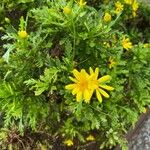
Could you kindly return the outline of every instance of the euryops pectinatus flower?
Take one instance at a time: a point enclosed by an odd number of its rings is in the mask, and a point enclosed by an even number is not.
[[[106,75],[98,79],[99,71],[99,70],[97,67],[94,72],[92,68],[90,68],[90,74],[88,74],[83,68],[80,72],[75,69],[73,70],[73,74],[75,77],[76,78],[68,77],[75,83],[67,85],[65,88],[69,90],[72,90],[72,94],[75,95],[76,95],[76,101],[78,102],[82,100],[83,100],[87,103],[89,103],[94,92],[96,91],[96,96],[99,102],[102,102],[102,96],[109,98],[108,92],[107,94],[104,90],[113,90],[114,88],[105,84],[111,77],[108,75]]]
[[[124,5],[120,4],[122,3],[118,1],[115,3],[116,10],[115,11],[116,14],[118,14],[124,9]]]
[[[103,18],[105,22],[107,22],[111,21],[111,15],[110,14],[106,12]]]
[[[78,4],[81,8],[85,6],[87,2],[84,1],[86,0],[78,0],[78,2],[77,0]]]
[[[75,83],[67,85],[65,88],[69,90],[72,90],[72,94],[75,95],[76,95],[76,101],[78,101],[78,102],[82,100],[83,99],[87,102],[89,102],[92,96],[93,92],[93,90],[90,84],[91,76],[83,69],[79,72],[75,69],[72,71],[74,76],[75,76],[75,78],[69,77],[71,81],[72,79],[73,83],[74,81]]]
[[[72,140],[70,139],[66,140],[65,139],[64,144],[67,145],[69,147],[73,145],[74,144]]]
[[[108,92],[107,94],[104,90],[104,89],[109,91],[114,90],[114,88],[105,84],[105,83],[111,79],[111,76],[109,75],[102,76],[101,78],[98,78],[99,72],[99,68],[96,68],[95,71],[95,73],[91,67],[90,68],[90,77],[91,75],[90,84],[91,86],[93,91],[96,91],[96,96],[99,102],[102,102],[102,96],[107,97],[105,98],[109,98]]]
[[[131,49],[133,47],[132,43],[131,43],[129,38],[127,38],[123,37],[122,44],[123,48],[127,50]]]

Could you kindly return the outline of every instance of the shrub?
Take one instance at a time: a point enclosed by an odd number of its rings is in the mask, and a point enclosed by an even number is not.
[[[93,3],[90,5],[84,1],[80,0],[76,2],[72,1],[56,0],[54,1],[43,1],[37,6],[35,1],[18,1],[18,3],[8,2],[2,1],[2,4],[13,4],[13,7],[17,7],[27,13],[21,13],[20,20],[11,21],[11,18],[9,24],[4,23],[5,32],[2,37],[3,45],[0,62],[0,111],[2,112],[3,120],[1,124],[1,143],[2,147],[25,148],[29,147],[27,137],[37,133],[45,134],[47,138],[36,140],[34,148],[39,149],[42,147],[46,147],[50,149],[54,142],[59,141],[61,146],[67,145],[71,147],[80,149],[85,148],[87,143],[97,142],[98,146],[102,149],[111,148],[119,143],[126,150],[126,141],[124,136],[132,124],[133,127],[140,114],[145,111],[150,102],[149,88],[150,74],[150,61],[149,40],[139,28],[133,27],[138,21],[138,15],[143,14],[139,12],[145,10],[140,4],[135,1],[131,3],[121,0],[120,1],[102,2],[95,8]],[[12,144],[16,139],[19,143],[17,146]],[[29,9],[28,2],[33,6]],[[26,140],[23,145],[23,136]],[[11,135],[17,135],[14,139]],[[52,142],[47,141],[52,139]],[[23,7],[20,6],[20,2]]]

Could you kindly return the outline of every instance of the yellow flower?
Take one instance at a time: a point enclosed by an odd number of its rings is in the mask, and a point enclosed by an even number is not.
[[[26,31],[23,30],[18,32],[19,37],[24,39],[25,37],[26,39],[28,35]]]
[[[105,22],[107,22],[111,21],[111,15],[109,13],[105,13],[105,14],[103,18]]]
[[[99,69],[97,68],[95,69],[95,73],[91,67],[90,68],[90,77],[91,75],[90,82],[90,87],[94,90],[96,91],[96,96],[99,102],[101,103],[102,101],[102,96],[107,97],[105,98],[109,98],[109,95],[102,89],[109,90],[114,90],[114,88],[105,84],[105,82],[106,82],[112,78],[108,75],[106,75],[98,79],[99,71]]]
[[[134,0],[132,4],[132,7],[133,11],[137,11],[139,7],[139,3],[135,0]]]
[[[83,69],[79,72],[75,69],[72,71],[74,76],[76,77],[74,78],[70,77],[70,81],[71,80],[76,83],[72,84],[70,84],[65,86],[66,89],[71,90],[72,90],[72,94],[75,95],[76,95],[76,101],[78,102],[82,100],[83,98],[85,101],[85,102],[89,103],[93,93],[93,91],[90,87],[90,75]]]
[[[113,68],[116,64],[115,60],[111,57],[110,56],[108,61],[109,65],[109,69]]]
[[[86,139],[88,141],[94,141],[95,139],[95,137],[94,136],[90,134]]]
[[[123,10],[124,6],[125,5],[122,5],[118,0],[115,4],[116,9],[115,12],[117,14],[118,14]]]
[[[139,7],[139,3],[135,0],[124,0],[125,3],[129,5],[131,5],[132,9],[132,13],[133,17],[136,17],[137,15],[137,11]]]
[[[72,9],[66,6],[66,7],[63,8],[64,15],[65,14],[70,14],[72,11]]]
[[[85,6],[87,2],[86,2],[83,0],[78,0],[78,3],[81,8]]]
[[[90,76],[83,68],[79,73],[75,68],[73,71],[73,76],[74,74],[75,78],[70,77],[70,81],[71,80],[76,83],[72,84],[70,84],[65,86],[66,89],[71,90],[73,95],[76,95],[76,101],[78,102],[82,100],[83,98],[86,103],[89,103],[93,94],[94,91],[96,91],[96,96],[100,103],[101,102],[102,102],[102,95],[107,98],[109,98],[109,96],[103,89],[109,90],[113,90],[114,88],[105,84],[106,81],[110,80],[110,76],[108,75],[106,75],[98,79],[99,71],[99,69],[97,68],[95,69],[95,73],[91,67],[90,68]]]
[[[73,145],[73,141],[70,139],[66,140],[65,139],[64,144],[65,144],[70,147],[71,146]]]
[[[129,38],[125,38],[125,36],[122,41],[122,45],[124,49],[128,50],[132,48],[133,47],[131,41],[130,43],[130,39]]]
[[[124,0],[125,3],[129,5],[131,5],[133,1],[134,0]]]

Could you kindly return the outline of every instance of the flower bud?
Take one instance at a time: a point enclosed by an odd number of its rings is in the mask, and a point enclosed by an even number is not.
[[[71,14],[72,10],[72,9],[66,6],[66,7],[63,8],[63,13],[66,14]]]
[[[105,13],[104,18],[103,18],[105,22],[107,22],[111,21],[111,15],[109,13]]]
[[[5,16],[5,21],[6,23],[10,23],[10,19],[6,17]]]
[[[26,31],[23,30],[18,32],[19,37],[23,39],[26,38],[27,38],[28,35]]]

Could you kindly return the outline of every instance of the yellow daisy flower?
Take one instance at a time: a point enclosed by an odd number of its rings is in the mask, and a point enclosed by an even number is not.
[[[76,95],[76,101],[78,102],[82,100],[82,99],[87,103],[89,103],[93,94],[94,91],[96,91],[96,96],[100,103],[101,102],[102,102],[102,95],[107,98],[109,98],[109,96],[103,89],[112,91],[114,88],[110,86],[108,86],[104,83],[106,82],[112,78],[108,75],[106,75],[98,79],[99,71],[99,69],[97,68],[95,69],[95,73],[91,67],[90,68],[90,75],[83,69],[79,72],[75,69],[73,70],[73,74],[75,77],[76,78],[68,77],[75,83],[67,85],[64,87],[68,90],[72,90],[72,94],[75,95]]]
[[[128,50],[132,48],[133,47],[132,43],[131,43],[129,38],[125,38],[125,36],[122,41],[122,45],[124,49]]]
[[[18,33],[19,37],[23,39],[26,38],[27,38],[28,35],[26,31],[22,30],[23,31],[18,31]]]
[[[111,15],[109,13],[105,13],[104,17],[103,18],[105,22],[110,22],[111,20]]]
[[[108,64],[109,62],[108,66],[109,64],[109,69],[112,69],[116,64],[115,60],[113,59],[115,58],[109,57]]]
[[[73,141],[70,139],[66,140],[64,142],[65,145],[69,146],[69,147],[73,145]]]
[[[78,0],[78,2],[77,2],[81,8],[85,6],[87,2],[86,2],[83,0]]]
[[[122,5],[118,0],[115,4],[116,9],[115,12],[117,14],[118,14],[124,9],[124,5]]]
[[[91,74],[90,83],[90,87],[96,91],[96,96],[99,102],[101,103],[102,101],[102,96],[107,97],[105,98],[109,98],[108,92],[107,94],[104,90],[104,89],[107,90],[114,90],[114,88],[105,84],[105,82],[106,82],[112,78],[108,75],[106,75],[98,79],[99,71],[99,69],[97,68],[95,69],[95,73],[91,67],[90,68],[90,76]]]
[[[94,141],[95,139],[95,137],[94,136],[90,134],[86,139],[88,141]]]
[[[135,0],[134,0],[132,4],[132,13],[133,17],[136,17],[137,15],[137,11],[139,7],[139,3]]]
[[[131,5],[133,1],[134,0],[124,0],[125,4]]]
[[[135,0],[134,0],[132,4],[132,7],[133,11],[137,11],[139,7],[139,3]]]
[[[75,95],[76,95],[76,101],[78,102],[82,100],[83,98],[85,101],[85,102],[89,103],[93,93],[93,91],[90,87],[90,75],[83,69],[79,72],[75,69],[72,71],[74,76],[75,76],[75,78],[69,77],[70,79],[71,80],[76,83],[72,84],[70,84],[65,86],[66,89],[71,90],[72,90],[72,94]]]

